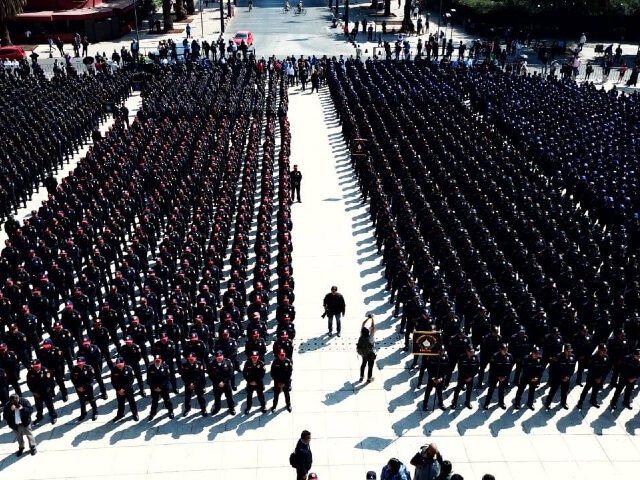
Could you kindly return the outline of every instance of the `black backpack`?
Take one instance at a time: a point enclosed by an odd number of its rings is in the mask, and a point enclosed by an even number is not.
[[[373,347],[369,340],[368,335],[361,335],[357,342],[356,349],[358,354],[363,357],[368,357],[373,351]]]
[[[291,453],[289,458],[289,462],[292,468],[297,468],[297,456],[295,451]]]

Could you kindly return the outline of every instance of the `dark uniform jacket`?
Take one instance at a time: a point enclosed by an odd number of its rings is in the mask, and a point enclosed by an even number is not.
[[[550,364],[550,381],[559,383],[565,377],[571,377],[575,371],[577,359],[572,353],[569,357],[565,357],[564,353],[561,353],[556,356],[556,361]]]
[[[491,362],[490,370],[490,374],[496,377],[508,377],[510,373],[513,366],[514,362],[513,356],[509,353],[503,354],[499,351],[493,355]]]
[[[75,388],[81,387],[86,390],[87,389],[91,389],[95,378],[95,373],[93,368],[90,364],[86,364],[82,366],[76,365],[72,368],[71,373],[71,380]]]
[[[284,359],[276,358],[273,362],[271,366],[271,374],[272,378],[275,383],[282,383],[286,385],[290,382],[292,374],[293,365],[290,359],[285,357]]]
[[[538,358],[534,359],[531,355],[527,355],[523,360],[521,382],[526,383],[531,383],[533,378],[537,378],[539,382],[545,369],[545,364],[540,356]]]
[[[124,390],[131,388],[133,384],[135,378],[133,370],[129,365],[125,365],[122,370],[117,367],[114,367],[111,372],[111,379],[112,385],[115,390],[126,389]]]
[[[153,391],[156,388],[160,388],[164,389],[168,387],[168,385],[170,378],[170,370],[167,364],[163,362],[160,366],[156,366],[154,363],[149,366],[147,370],[147,383]]]
[[[243,370],[243,376],[247,382],[256,381],[259,387],[263,385],[263,379],[266,372],[265,368],[265,364],[259,359],[255,365],[249,359],[245,364]]]

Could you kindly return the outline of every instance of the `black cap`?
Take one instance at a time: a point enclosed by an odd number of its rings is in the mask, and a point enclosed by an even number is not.
[[[600,343],[597,348],[599,350],[606,350],[607,348],[605,344],[604,343]]]
[[[491,328],[491,332],[494,333],[498,333],[499,331],[499,327],[496,325],[492,325]]]
[[[216,352],[216,356],[223,356],[223,351],[221,350],[217,350]]]
[[[640,348],[638,348],[633,351],[633,355],[640,355]]]
[[[504,350],[508,349],[508,345],[506,343],[502,343],[501,345],[500,343],[500,350],[501,350],[505,349]]]
[[[563,350],[566,351],[572,351],[572,345],[569,343],[565,343],[563,347]]]
[[[551,333],[559,333],[559,329],[558,327],[554,327],[551,329]]]
[[[540,353],[540,351],[541,351],[539,347],[534,345],[531,349],[531,353]]]
[[[465,350],[468,352],[474,352],[474,348],[472,344],[467,344]]]

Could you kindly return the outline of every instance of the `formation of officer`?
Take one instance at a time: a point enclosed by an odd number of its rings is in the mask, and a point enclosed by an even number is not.
[[[546,381],[552,387],[544,405],[551,405],[559,389],[561,407],[567,407],[567,395],[575,385],[584,387],[577,406],[581,409],[588,395],[591,406],[598,407],[601,388],[608,382],[618,391],[611,406],[616,409],[620,396],[636,385],[633,354],[640,345],[640,268],[636,252],[640,242],[640,210],[630,172],[637,169],[637,145],[621,147],[638,126],[626,119],[610,136],[597,136],[592,132],[611,128],[620,112],[637,109],[637,95],[600,92],[585,84],[568,92],[555,80],[546,82],[539,76],[510,76],[487,65],[476,68],[452,68],[449,64],[427,65],[422,61],[395,63],[335,59],[327,65],[328,84],[345,139],[352,151],[351,162],[363,199],[368,202],[391,302],[396,304],[395,315],[402,315],[397,329],[405,335],[405,352],[415,329],[441,331],[442,347],[449,352],[448,370],[459,379],[454,389],[454,407],[462,390],[467,394],[467,405],[487,387],[483,407],[488,408],[497,387],[499,407],[506,408],[505,393],[515,386],[515,408],[524,403],[534,409],[537,392]],[[567,136],[559,140],[554,124],[568,95],[580,111],[569,121]],[[427,394],[433,390],[442,370],[439,354],[424,358],[419,376],[428,371]],[[534,132],[528,126],[539,123],[535,110],[549,121]],[[594,100],[603,102],[611,111],[593,113]],[[535,108],[526,112],[519,108],[523,98]],[[610,161],[603,163],[594,151],[601,151]],[[490,120],[477,119],[477,111]],[[464,106],[468,97],[473,108]],[[484,384],[486,369],[490,380]]]
[[[43,419],[45,406],[52,424],[56,422],[55,398],[69,401],[68,387],[73,384],[73,403],[79,410],[78,422],[85,420],[89,406],[92,420],[107,412],[100,401],[115,397],[117,406],[114,422],[124,418],[127,403],[133,419],[139,420],[140,398],[151,394],[149,420],[156,418],[161,400],[171,420],[179,403],[187,416],[195,395],[202,416],[208,416],[208,395],[213,389],[211,414],[218,414],[224,394],[230,415],[235,415],[237,376],[244,363],[248,413],[254,392],[265,412],[268,374],[273,371],[274,406],[284,392],[287,410],[291,412],[291,387],[295,308],[291,206],[290,129],[287,117],[288,98],[280,77],[258,77],[251,62],[236,62],[184,71],[181,66],[154,68],[145,74],[143,107],[129,127],[118,116],[107,137],[99,138],[70,175],[51,188],[49,196],[22,224],[12,218],[4,224],[8,239],[0,255],[0,402],[7,403],[11,388],[21,395],[25,369],[28,389],[35,399],[36,424]],[[177,111],[171,106],[174,88],[196,92],[209,83],[197,106],[183,103]],[[266,327],[272,301],[277,312],[275,328]],[[245,82],[255,94],[244,96],[237,82]],[[201,135],[211,138],[196,149],[185,145],[196,145]],[[118,80],[130,89],[128,76]],[[229,267],[228,279],[221,273]]]

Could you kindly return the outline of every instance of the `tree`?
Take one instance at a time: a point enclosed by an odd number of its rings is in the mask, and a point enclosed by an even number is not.
[[[173,19],[171,9],[172,4],[171,0],[162,0],[163,15],[163,19],[164,27],[165,32],[173,29]]]
[[[180,21],[186,18],[186,13],[183,0],[176,0],[175,3],[175,7],[174,7],[176,15],[176,20]]]
[[[3,46],[12,44],[7,23],[15,18],[18,14],[22,12],[27,0],[0,0],[0,44]]]

